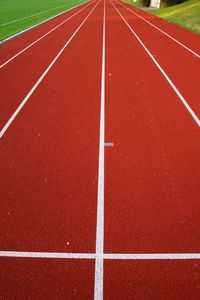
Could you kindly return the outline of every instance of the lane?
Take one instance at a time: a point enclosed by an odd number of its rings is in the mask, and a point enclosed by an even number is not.
[[[141,19],[133,14],[115,1],[117,8],[123,16],[155,58],[178,89],[194,111],[200,119],[200,110],[199,101],[200,89],[200,85],[198,84],[200,76],[200,59],[176,43]],[[196,44],[198,45],[198,53],[200,50],[200,36],[196,34],[195,37]],[[187,32],[186,36],[189,36],[191,33],[191,40],[195,39],[193,38],[194,34],[189,32],[190,31],[184,30]],[[164,21],[168,24],[170,23]]]
[[[60,260],[56,259],[52,260],[44,259],[22,259],[9,258],[5,259],[0,259],[1,266],[0,271],[1,282],[0,285],[1,295],[2,299],[69,299],[93,299],[94,265],[93,261]]]
[[[160,30],[164,32],[184,45],[195,52],[199,55],[200,55],[199,39],[197,37],[198,35],[184,28],[172,23],[165,20],[157,16],[150,14],[146,11],[132,6],[125,2],[116,0],[116,2],[117,2],[124,6],[129,10],[133,12],[137,20],[137,16],[138,17],[148,24],[149,21],[149,26],[155,27],[154,28],[154,29],[159,31]]]
[[[200,191],[198,179],[200,175],[200,161],[199,157],[200,143],[200,132],[198,127],[179,99],[160,72],[109,2],[107,10],[108,14],[106,34],[106,102],[105,114],[106,118],[106,141],[113,142],[115,146],[106,148],[105,159],[105,253],[188,253],[199,252],[200,246],[198,235],[200,224],[198,216],[200,212],[199,199]]]
[[[0,249],[7,251],[29,251],[95,253],[96,236],[97,187],[98,165],[99,129],[101,80],[103,3],[99,3],[80,31],[67,48],[37,89],[18,117],[1,140],[0,156],[1,160],[1,200]]]
[[[96,4],[96,1],[93,5],[88,7],[74,18],[70,22],[61,27],[55,32],[48,36],[48,38],[43,40],[32,49],[34,50],[25,52],[22,56],[20,56],[14,61],[5,68],[1,70],[0,74],[1,88],[0,94],[1,100],[1,107],[0,128],[2,129],[6,123],[29,92],[31,90],[43,73],[49,66],[67,42],[73,35]]]

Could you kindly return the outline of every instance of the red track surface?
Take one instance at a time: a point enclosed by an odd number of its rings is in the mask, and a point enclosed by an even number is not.
[[[5,258],[7,259],[0,259],[1,267],[1,298],[4,299],[59,299],[80,299],[80,294],[82,299],[90,299],[93,293],[94,269],[94,263],[91,261],[74,261],[70,260],[66,262],[65,260],[49,260],[39,259],[35,260],[25,259]]]
[[[110,261],[106,261],[104,271],[104,300],[115,299],[182,299],[199,299],[199,284],[200,280],[199,267],[199,262],[189,261],[171,261],[167,260],[165,261],[131,261],[127,262],[121,261],[116,262]]]
[[[200,225],[199,213],[200,207],[198,200],[200,193],[199,179],[200,175],[200,162],[198,152],[200,148],[200,132],[197,126],[165,79],[126,26],[113,7],[109,6],[106,12],[114,17],[107,22],[107,58],[107,72],[106,100],[106,124],[106,139],[114,142],[115,147],[106,151],[105,172],[106,176],[105,205],[105,252],[142,252],[183,252],[198,252],[200,241],[198,235],[193,234]],[[187,142],[184,140],[187,134]]]
[[[177,95],[109,1],[106,2],[105,31],[105,141],[114,143],[113,147],[105,147],[104,208],[104,253],[140,254],[163,253],[200,253],[199,231],[200,227],[200,158],[200,129]],[[96,237],[100,117],[101,95],[102,46],[104,13],[104,2],[100,0],[97,6],[44,78],[2,137],[0,150],[1,168],[0,251],[17,251],[22,252],[95,253]],[[74,259],[0,257],[0,295],[2,299],[92,299],[94,294],[94,257],[88,260]],[[199,260],[157,260],[104,260],[104,299],[198,299],[200,295],[199,283],[200,277]],[[55,57],[96,4],[96,0],[74,17],[2,68],[0,72],[1,88],[0,92],[1,104],[0,131],[5,124]],[[114,4],[173,82],[199,119],[200,71],[199,59],[115,1]],[[0,47],[0,64],[6,60],[87,4],[77,8],[5,44]],[[200,37],[140,10],[125,5],[198,53],[200,48]]]

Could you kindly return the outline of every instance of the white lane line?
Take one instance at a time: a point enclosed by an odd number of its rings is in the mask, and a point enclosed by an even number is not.
[[[32,26],[25,29],[11,36],[8,36],[10,37],[3,39],[5,40],[0,41],[0,45],[16,37],[17,37],[22,34],[33,29],[34,28],[39,26],[55,18],[78,7],[83,5],[87,2],[89,1],[87,0],[86,1],[71,8],[64,11],[49,18]]]
[[[196,53],[196,52],[192,50],[188,47],[173,37],[150,22],[135,12],[124,5],[121,2],[115,1],[119,4],[131,12],[136,15],[144,21],[150,25],[155,28],[162,33],[178,44],[190,52],[197,57],[200,58],[200,55]]]
[[[155,253],[150,254],[146,253],[148,254],[104,254],[104,259],[119,260],[177,260],[196,259],[200,259],[200,253],[159,253],[153,254]]]
[[[94,295],[94,300],[103,300],[103,264],[104,242],[104,154],[105,132],[105,0],[104,1],[104,5],[103,28],[103,35],[102,58],[102,63],[101,86],[101,102],[100,123],[100,127],[99,150],[99,156],[98,179],[98,185],[97,206],[97,217],[96,240],[96,249],[95,272]]]
[[[13,114],[0,132],[0,138],[2,138],[2,137],[8,128],[14,120],[21,110],[31,96],[37,88],[38,86],[44,78],[55,63],[58,59],[62,53],[74,37],[84,24],[88,18],[92,13],[100,1],[101,0],[99,0],[90,12],[69,39],[64,46],[57,55],[44,72],[32,88],[24,99]]]
[[[200,258],[200,253],[144,253],[132,253],[128,254],[124,253],[125,254],[111,253],[106,253],[108,254],[103,254],[103,259],[112,260],[192,260],[194,259],[199,260]],[[43,252],[31,252],[11,251],[0,251],[0,257],[4,257],[27,258],[33,258],[66,259],[96,259],[97,254],[93,253],[77,253]]]
[[[72,15],[56,26],[46,33],[36,40],[20,51],[13,56],[2,64],[0,65],[0,69],[7,65],[10,62],[23,53],[34,45],[48,35],[55,30],[61,26],[69,20],[78,14],[92,4],[92,2],[89,3],[89,4],[85,6],[81,9]]]
[[[162,68],[154,57],[141,40],[132,28],[119,11],[114,4],[110,1],[111,3],[127,26],[131,31],[142,46],[153,61],[165,78],[173,89],[184,105],[199,127],[200,127],[200,121],[196,114],[194,112],[189,105],[180,92],[174,84],[169,77]]]
[[[28,252],[10,251],[0,251],[0,257],[14,257],[33,258],[48,258],[67,259],[95,259],[95,254],[91,253],[66,253],[48,252]]]
[[[70,4],[72,4],[75,2],[68,2],[70,3],[60,6],[56,7],[46,10],[39,12],[38,13],[27,16],[14,20],[10,21],[6,23],[0,24],[0,27],[8,25],[14,23],[18,22],[22,20],[30,18],[44,13],[50,11],[60,8],[64,7]],[[77,2],[79,3],[82,1]]]

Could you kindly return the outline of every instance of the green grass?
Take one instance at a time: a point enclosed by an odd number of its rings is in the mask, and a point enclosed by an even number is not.
[[[151,13],[161,17],[169,21],[179,25],[193,31],[197,33],[200,33],[200,0],[188,0],[184,2],[180,4],[179,4],[169,7],[157,10],[149,10]]]
[[[32,26],[51,17],[64,11],[72,7],[85,2],[85,0],[0,0],[0,40],[3,40],[8,37],[14,34]],[[20,20],[19,19],[26,17],[24,18],[26,19]],[[39,15],[31,16],[35,14]]]
[[[134,2],[131,0],[123,0],[123,2],[128,3],[136,7],[141,7],[141,3],[137,1],[138,2]]]

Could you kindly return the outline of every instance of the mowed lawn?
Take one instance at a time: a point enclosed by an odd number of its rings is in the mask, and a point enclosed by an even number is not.
[[[81,3],[86,2],[86,0],[0,0],[0,39],[1,41],[10,36],[32,26],[53,16],[62,12]]]
[[[197,33],[200,33],[200,0],[188,0],[180,4],[158,10],[151,10],[150,12],[167,20],[191,30]]]

